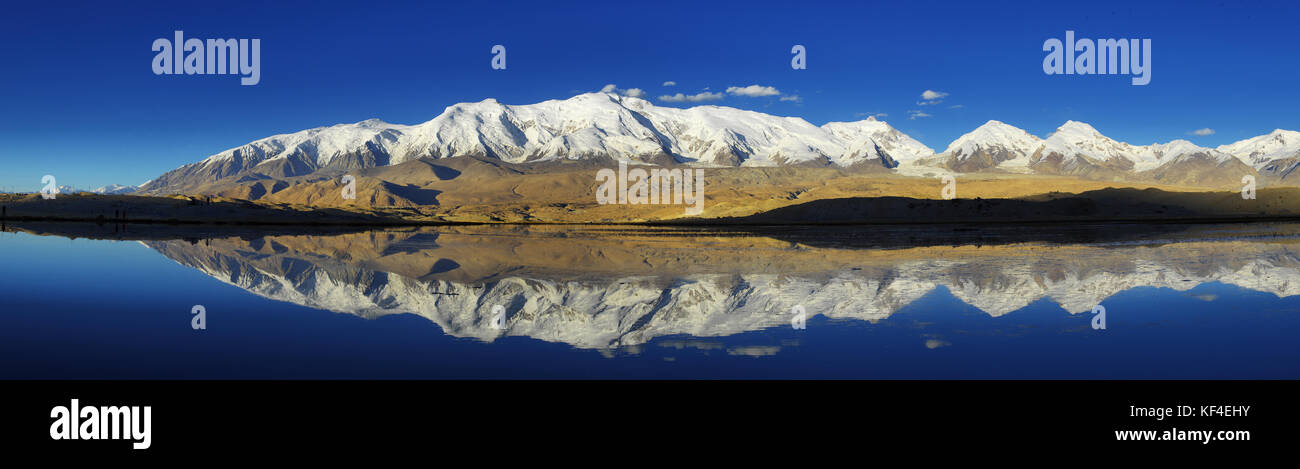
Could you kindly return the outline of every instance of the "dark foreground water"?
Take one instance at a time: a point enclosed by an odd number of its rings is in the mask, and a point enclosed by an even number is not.
[[[1289,225],[1088,228],[1082,235],[1026,229],[1022,240],[996,229],[922,228],[900,234],[897,228],[788,229],[754,233],[683,232],[672,230],[597,230],[560,227],[458,227],[276,235],[147,227],[61,226],[12,227],[0,237],[0,378],[1300,378],[1300,228]],[[192,329],[194,306],[205,309],[205,330]],[[1094,312],[1105,308],[1105,330],[1093,329]]]

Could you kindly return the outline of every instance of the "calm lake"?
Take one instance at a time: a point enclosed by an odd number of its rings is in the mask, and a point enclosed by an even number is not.
[[[830,227],[718,229],[545,226],[461,226],[381,229],[241,228],[35,223],[6,226],[0,242],[0,378],[199,378],[1170,378],[1300,378],[1300,224],[1184,225],[1108,225],[1057,227]],[[193,328],[195,306],[203,308],[203,330]]]

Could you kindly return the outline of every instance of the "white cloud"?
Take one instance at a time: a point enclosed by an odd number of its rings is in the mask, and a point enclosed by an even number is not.
[[[1201,136],[1207,136],[1212,135],[1216,132],[1210,128],[1202,128],[1189,132],[1190,135]]]
[[[881,112],[877,113],[871,112],[867,112],[863,113],[859,113],[855,114],[855,117],[862,118],[870,117],[880,119],[888,116],[888,114]]]
[[[930,90],[926,90],[921,95],[922,99],[927,100],[934,100],[941,99],[948,96],[949,93],[937,91]]]
[[[964,108],[964,105],[960,104],[956,104],[956,105],[949,106],[949,109],[959,109]]]
[[[667,87],[675,86],[678,84],[674,81],[666,81],[664,82],[663,82],[662,86]]]
[[[615,84],[606,84],[600,91],[604,93],[612,93],[624,96],[639,98],[644,98],[646,94],[644,91],[638,88],[623,89],[617,88]]]
[[[789,95],[785,96],[779,97],[779,101],[786,102],[793,102],[797,103],[802,102],[802,98],[797,95]]]
[[[768,86],[751,85],[744,87],[728,87],[725,91],[729,94],[737,96],[755,97],[772,96],[779,95],[780,93],[776,88]]]
[[[935,105],[941,103],[943,98],[947,97],[949,93],[931,90],[925,90],[921,95],[923,101],[918,101],[916,104],[920,106]]]
[[[919,110],[908,110],[909,120],[914,120],[920,118],[932,117],[932,115]]]
[[[681,93],[678,93],[674,95],[664,95],[657,98],[661,101],[677,103],[684,102],[698,102],[720,100],[725,96],[721,93],[713,93],[705,91],[694,95],[685,95]]]

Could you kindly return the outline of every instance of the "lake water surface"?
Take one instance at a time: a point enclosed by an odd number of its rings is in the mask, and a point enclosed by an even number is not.
[[[32,224],[7,227],[0,240],[0,378],[1147,378],[1300,378],[1300,226],[1291,224],[1028,227],[823,227],[710,230],[675,228],[532,226],[461,226],[362,230],[274,229],[275,235],[246,228]],[[205,330],[191,328],[194,306],[205,309]],[[1105,330],[1094,329],[1094,313],[1105,309]]]

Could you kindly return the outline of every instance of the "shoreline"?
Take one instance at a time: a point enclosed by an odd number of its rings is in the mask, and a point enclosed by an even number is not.
[[[94,218],[34,217],[29,216],[0,218],[0,223],[36,222],[41,223],[86,223],[100,225],[220,226],[257,226],[278,227],[291,226],[314,227],[389,227],[464,226],[571,226],[594,227],[672,227],[705,228],[750,227],[883,226],[934,226],[957,225],[992,226],[1027,225],[1145,224],[1234,224],[1300,222],[1300,215],[1279,215],[1254,217],[1182,217],[1160,218],[1076,218],[1000,220],[975,219],[906,221],[902,220],[870,221],[799,221],[781,222],[759,221],[706,221],[684,220],[605,222],[543,221],[431,221],[409,220],[364,222],[346,221],[243,221],[237,222],[208,220],[142,219],[114,220]]]
[[[537,205],[524,203],[481,206],[495,215],[488,217],[452,217],[437,212],[447,207],[319,206],[264,202],[205,196],[68,195],[47,201],[35,194],[0,194],[0,222],[68,222],[122,225],[184,225],[394,227],[496,225],[540,226],[719,227],[802,226],[1007,225],[1154,224],[1283,222],[1300,220],[1300,188],[1268,188],[1259,190],[1257,199],[1243,199],[1235,192],[1174,192],[1151,188],[1108,188],[1077,193],[1054,192],[1017,197],[938,199],[883,195],[813,199],[736,215],[725,209],[695,217],[657,217],[641,211],[646,207],[630,205],[622,216],[609,216],[609,206],[599,206],[600,214],[587,207],[574,207],[563,216],[541,217],[529,211]]]

